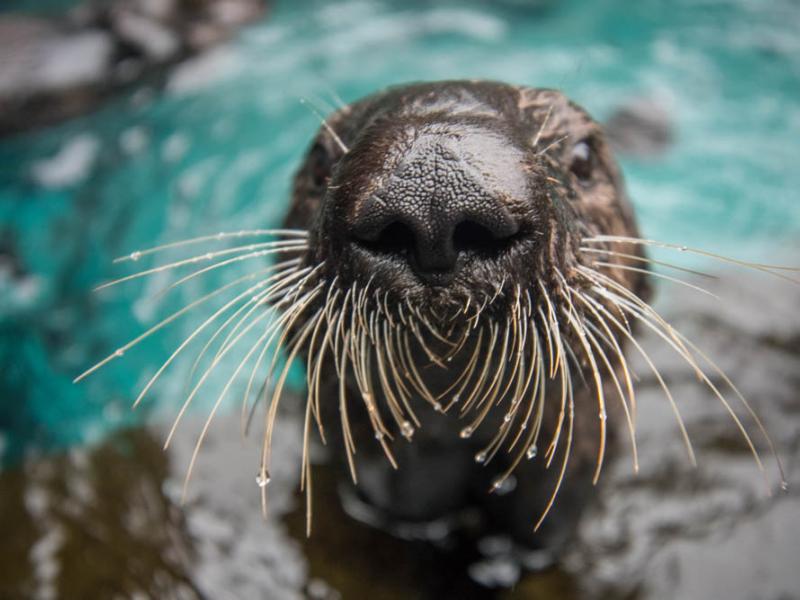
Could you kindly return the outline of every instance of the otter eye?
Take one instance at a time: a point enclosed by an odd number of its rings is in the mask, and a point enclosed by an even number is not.
[[[582,140],[574,145],[571,152],[571,160],[570,169],[580,181],[585,182],[589,181],[592,177],[594,166],[594,155],[590,143],[586,140]]]

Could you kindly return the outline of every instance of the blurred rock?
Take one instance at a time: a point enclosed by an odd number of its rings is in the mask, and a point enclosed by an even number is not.
[[[605,124],[607,135],[615,151],[621,154],[644,158],[653,158],[665,152],[674,140],[674,135],[672,119],[666,109],[653,98],[635,98],[619,107],[610,117]]]
[[[110,94],[134,85],[137,81],[157,79],[165,69],[186,58],[226,40],[239,28],[263,15],[266,8],[265,0],[114,0],[84,4],[58,20],[15,14],[0,14],[0,136],[54,123],[90,110]]]

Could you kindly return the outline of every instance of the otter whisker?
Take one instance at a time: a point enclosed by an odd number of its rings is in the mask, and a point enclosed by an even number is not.
[[[425,340],[423,335],[419,328],[418,323],[415,321],[410,323],[410,328],[416,339],[419,345],[425,353],[430,361],[443,369],[447,368],[442,357],[438,356],[430,347]]]
[[[552,508],[564,479],[572,446],[574,425],[574,398],[571,380],[567,375],[565,381],[567,389],[568,418],[567,435],[566,445],[561,467],[554,489],[548,502],[539,519],[534,526],[533,531],[537,532]],[[556,454],[554,448],[551,458]],[[548,468],[550,464],[548,460]]]
[[[320,399],[321,374],[325,356],[331,347],[330,340],[333,330],[328,326],[325,335],[320,345],[319,352],[315,355],[309,354],[312,358],[312,362],[309,366],[309,373],[313,373],[313,377],[308,387],[309,391],[308,402],[313,405],[313,410],[321,440],[325,444],[327,443],[321,416]],[[329,317],[327,313],[328,307],[326,306],[325,322],[329,323]]]
[[[586,327],[585,334],[597,355],[599,356],[611,378],[618,395],[626,417],[626,421],[630,438],[634,473],[638,473],[639,468],[638,457],[638,452],[636,440],[635,429],[626,399],[615,370],[610,361],[606,353],[602,348],[592,331],[592,324],[586,321]]]
[[[517,433],[507,448],[509,454],[518,443],[528,426],[535,399],[537,395],[539,386],[545,384],[542,374],[544,367],[540,339],[534,322],[530,322],[531,335],[530,364],[524,369],[525,375],[521,379],[520,387],[515,392],[515,405],[513,410],[515,416],[524,400],[527,391],[531,388],[531,400],[525,415],[521,420]]]
[[[549,144],[544,148],[536,153],[537,156],[541,156],[546,154],[550,149],[558,145],[570,137],[569,135],[565,135],[559,138],[558,138]]]
[[[195,444],[184,480],[182,492],[181,501],[185,501],[191,476],[202,444],[206,437],[211,424],[223,400],[237,376],[247,362],[268,336],[271,336],[266,342],[266,346],[269,346],[276,330],[270,326],[258,339],[252,346],[228,379],[221,392],[212,407]],[[313,319],[309,321],[306,327],[313,325]],[[286,314],[296,314],[290,312]]]
[[[263,284],[278,280],[266,290],[257,294],[239,308],[226,319],[208,340],[196,357],[189,372],[189,379],[191,380],[202,359],[220,334],[240,315],[250,306],[257,307],[264,298],[268,297],[272,298],[275,293],[299,277],[302,277],[310,271],[310,268],[298,269],[300,262],[298,258],[291,261],[285,261],[291,264],[284,270],[274,274],[262,281]],[[222,342],[221,347],[225,346],[231,337],[229,337]]]
[[[591,347],[587,340],[585,328],[577,319],[572,310],[563,310],[564,314],[571,326],[574,332],[576,333],[590,365],[594,379],[598,402],[600,429],[600,440],[597,459],[597,465],[592,480],[595,485],[599,479],[605,453],[606,441],[606,414],[605,397],[603,389],[602,379]]]
[[[227,303],[213,314],[190,334],[184,340],[162,364],[153,376],[148,381],[139,393],[133,404],[134,408],[138,406],[149,391],[163,373],[175,359],[189,344],[196,337],[207,327],[233,306],[252,293],[257,289],[269,283],[269,280],[263,280],[250,288]],[[254,297],[260,299],[266,297],[269,293],[269,288],[259,293]],[[254,300],[252,298],[243,306],[246,306]]]
[[[491,336],[489,343],[489,347],[485,355],[487,359],[476,383],[468,398],[460,410],[460,414],[463,415],[471,409],[474,401],[478,396],[484,387],[486,378],[491,366],[499,331],[499,326],[494,322],[490,324]],[[507,331],[506,336],[507,339]]]
[[[386,340],[378,339],[375,348],[378,370],[379,380],[394,419],[404,436],[410,439],[408,432],[411,425],[405,417],[406,411],[418,428],[420,423],[410,406],[406,392],[393,369],[391,359],[383,353],[385,347],[387,355],[391,353]],[[396,393],[389,380],[398,388]],[[389,366],[387,371],[387,363]]]
[[[657,265],[680,271],[710,279],[719,279],[718,276],[692,269],[680,266],[667,262],[633,254],[609,250],[604,248],[594,248],[580,247],[579,249],[581,252],[593,254],[601,254],[619,257],[638,262]],[[648,271],[648,274],[652,272]]]
[[[580,266],[577,270],[597,285],[598,283],[603,293],[609,293],[617,295],[633,305],[639,307],[642,311],[650,316],[663,327],[663,330],[671,334],[672,339],[683,349],[684,356],[689,364],[693,367],[699,379],[703,376],[700,368],[693,359],[691,354],[679,338],[673,334],[674,330],[653,307],[642,300],[635,294],[611,278],[595,270]],[[619,302],[615,302],[617,308],[623,310],[624,315],[624,306],[619,305]]]
[[[174,281],[157,292],[153,297],[157,299],[163,297],[173,290],[193,279],[212,271],[223,268],[243,260],[249,260],[253,258],[259,258],[263,256],[268,256],[285,253],[289,254],[303,252],[307,248],[301,247],[295,248],[283,248],[267,251],[260,251],[256,253],[243,255],[224,260],[194,271]],[[280,269],[285,264],[295,261],[299,264],[300,259],[296,258],[283,261],[270,265],[271,270]]]
[[[265,310],[262,314],[256,317],[252,318],[250,323],[237,334],[236,338],[232,340],[219,356],[215,357],[211,364],[206,370],[196,384],[182,405],[175,420],[168,434],[164,447],[168,448],[178,425],[192,401],[213,370],[227,353],[241,340],[243,336],[264,319],[273,314],[273,310]],[[268,326],[263,336],[264,338],[283,324],[293,313],[289,312],[283,314],[278,320]],[[317,290],[307,293],[304,299],[316,291]]]
[[[660,278],[686,287],[709,296],[717,300],[721,300],[720,297],[706,289],[691,283],[665,274],[625,265],[600,261],[594,261],[591,266],[597,266],[628,271],[641,273],[646,275]]]
[[[350,151],[349,150],[342,140],[319,111],[314,106],[310,106],[305,98],[300,98],[300,103],[307,107],[320,121],[321,125],[333,139],[342,151],[346,154]]]
[[[435,338],[453,348],[456,344],[441,334],[437,328],[431,323],[429,319],[425,317],[420,315],[418,319],[422,322]],[[444,360],[440,358],[439,360]]]
[[[212,260],[220,256],[243,251],[242,247],[212,252],[150,268],[96,286],[93,291],[99,291],[122,283],[180,267]],[[303,241],[272,241],[246,246],[245,254],[215,264],[214,267],[224,266],[238,260],[242,260],[284,252],[300,251],[307,248],[307,243]],[[206,268],[199,271],[206,272]]]
[[[402,340],[401,351],[399,355],[406,374],[413,387],[421,394],[421,396],[435,408],[437,403],[435,398],[421,376],[417,367],[414,359],[409,335],[407,331],[403,331],[401,336],[398,330],[398,338]]]
[[[703,351],[681,333],[676,331],[677,335],[699,355],[717,374],[731,389],[739,399],[758,427],[769,447],[771,453],[775,461],[780,477],[780,484],[783,489],[786,489],[788,485],[783,465],[772,439],[758,414],[737,387],[723,370]]]
[[[726,263],[759,271],[793,283],[800,284],[800,280],[775,272],[780,271],[800,272],[800,267],[792,267],[780,265],[772,265],[740,260],[700,249],[648,239],[622,236],[598,235],[598,236],[583,238],[581,242],[596,243],[619,242],[657,247],[695,254]]]
[[[271,460],[272,436],[279,403],[288,373],[292,364],[310,331],[315,324],[315,320],[321,318],[322,311],[318,310],[304,325],[288,355],[286,363],[275,386],[266,419],[262,450],[260,473],[267,477]],[[311,292],[308,300],[299,307],[292,322],[292,324],[305,308],[314,298],[322,287],[322,283]],[[262,515],[266,517],[267,503],[267,492],[266,485],[259,485],[261,492]]]
[[[345,446],[345,452],[353,484],[357,485],[358,481],[357,476],[354,459],[354,455],[356,451],[351,429],[347,410],[346,395],[346,391],[345,368],[347,364],[346,356],[340,356],[339,367],[339,402],[340,418]],[[344,340],[341,352],[346,353],[348,349],[349,340]]]
[[[554,336],[554,340],[559,341],[561,337],[560,329],[557,316],[552,302],[546,288],[541,280],[539,280],[538,284],[548,310],[548,320],[551,325]],[[563,362],[560,343],[555,344],[557,355],[555,361],[551,361],[550,368],[550,377],[552,380],[555,376],[557,366]]]
[[[77,383],[96,371],[111,361],[124,355],[125,352],[144,340],[192,309],[218,295],[224,291],[248,279],[253,279],[264,271],[247,275],[239,278],[213,291],[194,301],[168,316],[100,361],[73,379],[73,383]],[[258,287],[259,283],[254,286],[244,293],[245,296],[251,290]]]
[[[313,510],[312,503],[312,471],[310,461],[310,434],[311,414],[313,403],[309,401],[306,406],[304,418],[301,469],[301,475],[300,488],[301,492],[305,491],[306,507],[306,537],[310,538],[312,530],[312,514]],[[266,497],[262,502],[262,512],[266,507]]]
[[[437,397],[437,401],[443,399],[453,391],[458,385],[458,388],[441,412],[446,412],[459,401],[466,387],[473,375],[481,352],[484,332],[482,327],[478,332],[478,338],[475,344],[475,347],[466,367],[460,376]]]
[[[480,400],[473,404],[474,399],[477,396],[472,396],[465,404],[461,411],[462,415],[474,407],[476,409],[483,408],[469,426],[470,430],[475,431],[485,419],[489,412],[495,405],[498,389],[506,372],[510,333],[510,327],[506,325],[501,352],[498,358],[499,367],[485,392],[481,395]]]
[[[601,375],[591,347],[586,338],[586,329],[583,323],[583,319],[579,316],[572,300],[573,291],[560,271],[555,269],[556,274],[561,281],[563,287],[562,292],[567,302],[567,308],[561,309],[573,330],[577,335],[591,368],[598,400],[600,428],[600,437],[596,468],[593,478],[593,484],[597,484],[602,467],[606,448],[607,428],[607,413]],[[582,373],[580,362],[576,360],[578,372]]]
[[[222,232],[178,241],[144,249],[136,250],[127,255],[115,258],[112,263],[118,263],[130,261],[135,262],[146,256],[163,251],[180,247],[211,241],[219,241],[233,238],[266,236],[308,238],[308,231],[296,229],[256,229],[254,230],[241,230],[234,232]]]
[[[561,388],[559,414],[554,434],[545,452],[546,466],[549,469],[555,456],[558,445],[560,441],[564,422],[567,415],[568,402],[569,398],[572,394],[572,379],[566,359],[566,354],[563,347],[565,343],[558,330],[550,328],[558,334],[554,339],[558,358],[558,369],[550,379],[554,379],[555,375],[560,373],[560,390]],[[551,324],[556,321],[553,313]]]
[[[333,336],[333,351],[336,361],[337,371],[343,371],[342,367],[340,363],[344,361],[345,353],[343,346],[346,340],[346,334],[344,328],[345,316],[348,310],[348,306],[353,296],[353,288],[349,288],[345,294],[343,301],[342,306],[337,315],[337,321],[335,327],[336,335]]]
[[[318,336],[326,322],[328,308],[327,301],[330,297],[330,292],[326,296],[326,303],[321,310],[322,313],[316,324],[307,349],[309,360],[307,367],[306,381],[307,391],[307,408],[310,407],[323,443],[325,443],[324,431],[322,425],[321,416],[314,398],[315,383],[314,379],[317,367],[314,358],[320,355],[324,355],[326,349],[326,343],[324,337],[321,341],[321,345],[317,347]]]
[[[617,298],[623,307],[633,316],[658,335],[692,366],[699,371],[701,379],[720,401],[740,431],[760,471],[765,471],[760,455],[744,425],[727,400],[717,387],[697,365],[692,356],[687,354],[674,342],[675,332],[673,327],[666,333],[642,311],[622,298]]]
[[[614,350],[624,376],[630,405],[625,400],[624,396],[620,391],[620,397],[625,414],[631,438],[634,467],[634,472],[638,472],[638,453],[636,448],[634,423],[636,412],[636,401],[634,388],[629,367],[623,351],[604,319],[601,315],[582,293],[575,295],[593,315],[605,334],[604,336],[589,319],[586,323],[587,327],[595,331],[608,347]]]
[[[277,281],[262,293],[255,296],[227,319],[214,334],[201,352],[205,352],[217,336],[228,327],[241,312],[246,311],[239,318],[235,325],[222,341],[213,358],[216,359],[226,348],[240,328],[256,310],[268,303],[272,302],[276,308],[293,302],[291,295],[301,289],[315,273],[316,269],[312,270],[309,266],[297,272]],[[196,358],[196,364],[199,364],[202,354]]]
[[[545,454],[546,460],[546,467],[549,468],[555,455],[555,451],[559,442],[566,414],[567,404],[567,382],[572,385],[570,372],[565,356],[564,343],[555,309],[546,288],[540,279],[538,283],[547,307],[548,318],[546,322],[549,322],[548,331],[551,335],[556,354],[555,360],[550,363],[549,379],[554,379],[559,370],[561,374],[561,387],[560,410],[555,431]]]
[[[375,394],[372,386],[371,363],[371,355],[368,349],[368,333],[365,327],[357,327],[356,324],[363,325],[356,315],[358,311],[357,306],[351,316],[351,321],[349,333],[349,343],[352,368],[364,403],[376,438],[381,445],[387,458],[394,468],[398,467],[385,438],[391,436],[385,425],[375,402]],[[361,297],[366,291],[366,287]]]
[[[544,118],[532,142],[531,147],[535,150],[537,147],[543,133],[546,128],[552,113],[553,107],[552,102],[548,107]]]
[[[675,417],[683,439],[691,465],[696,466],[696,459],[694,450],[684,422],[673,396],[668,386],[657,368],[650,357],[630,331],[628,327],[625,326],[598,301],[587,295],[586,300],[592,303],[598,311],[606,317],[606,320],[611,322],[630,342],[636,349],[648,365],[666,396]]]
[[[389,323],[390,327],[395,327],[396,324],[393,318],[392,313],[389,309],[388,304],[388,291],[385,291],[381,299],[382,304],[381,305],[383,309],[385,317]],[[378,293],[376,290],[376,297],[380,295]]]
[[[461,335],[459,340],[453,344],[452,348],[447,352],[443,358],[444,361],[448,363],[459,354],[464,347],[471,336],[472,332],[469,328],[461,328]],[[451,329],[446,336],[450,337],[454,334],[453,330]]]
[[[514,417],[515,411],[514,403],[516,398],[519,398],[521,379],[523,371],[520,367],[524,361],[524,347],[528,334],[528,321],[523,319],[520,325],[518,334],[515,332],[511,346],[514,358],[514,362],[511,373],[508,377],[504,388],[493,396],[497,407],[507,395],[512,386],[516,383],[515,392],[511,399],[511,406],[508,411],[504,416],[504,424],[510,424]]]
[[[508,448],[508,452],[511,453],[527,429],[528,433],[522,446],[506,469],[496,480],[503,481],[515,470],[524,457],[532,458],[540,432],[541,416],[543,412],[546,393],[546,385],[544,377],[544,368],[542,358],[542,350],[540,341],[534,327],[531,341],[531,367],[528,372],[533,374],[533,386],[530,393],[526,411],[521,421],[516,434]],[[526,383],[524,392],[527,390],[531,380],[529,375]],[[535,408],[536,414],[532,426],[530,420]],[[522,397],[518,404],[521,405]]]

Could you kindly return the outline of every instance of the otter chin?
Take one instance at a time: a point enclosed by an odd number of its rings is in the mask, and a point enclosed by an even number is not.
[[[638,469],[635,385],[627,354],[639,354],[662,388],[692,464],[696,455],[668,384],[636,338],[643,328],[683,358],[731,416],[759,467],[763,467],[755,441],[768,444],[785,486],[782,468],[763,424],[731,380],[702,350],[665,320],[649,303],[651,277],[665,277],[649,267],[682,268],[646,257],[647,246],[690,252],[794,281],[788,268],[749,263],[682,246],[641,238],[623,181],[601,126],[560,92],[487,81],[446,81],[393,87],[343,107],[324,120],[298,171],[284,228],[223,232],[134,252],[121,260],[136,261],[151,254],[217,244],[228,246],[147,269],[99,287],[208,262],[171,284],[172,288],[214,269],[245,262],[252,270],[172,314],[76,378],[81,380],[181,315],[224,293],[227,300],[188,336],[148,381],[136,400],[137,405],[166,369],[196,340],[207,339],[194,364],[192,385],[168,437],[168,445],[184,413],[230,354],[240,353],[198,439],[186,475],[187,484],[213,416],[245,368],[250,372],[244,395],[243,417],[262,399],[267,406],[257,480],[266,511],[273,436],[289,368],[296,358],[306,359],[306,394],[301,485],[308,496],[308,533],[311,529],[312,470],[308,450],[316,438],[328,445],[360,502],[370,505],[372,518],[388,525],[448,519],[457,527],[461,513],[480,514],[480,531],[505,532],[527,547],[557,552],[566,546],[618,441],[626,438],[634,470]],[[742,417],[754,425],[761,440],[754,440]]]

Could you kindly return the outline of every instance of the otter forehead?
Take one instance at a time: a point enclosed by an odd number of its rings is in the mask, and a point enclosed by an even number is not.
[[[530,88],[489,81],[443,81],[394,87],[368,97],[344,109],[346,135],[352,139],[362,136],[368,136],[375,131],[371,126],[375,124],[384,127],[397,123],[441,124],[442,130],[448,127],[447,122],[467,127],[473,124],[501,132],[522,147],[529,147],[535,141],[557,132],[568,132],[578,139],[599,132],[599,128],[587,113],[558,91],[549,89]]]

